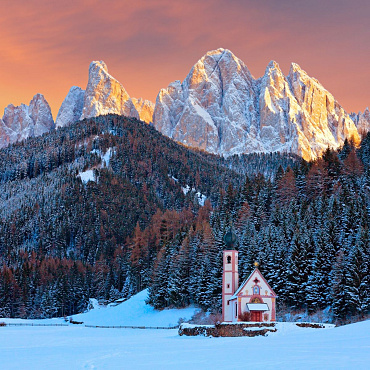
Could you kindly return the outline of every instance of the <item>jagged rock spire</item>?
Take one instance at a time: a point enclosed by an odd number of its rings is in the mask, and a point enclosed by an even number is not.
[[[279,151],[295,153],[308,160],[316,158],[328,147],[336,148],[343,144],[346,137],[353,137],[355,141],[359,141],[358,131],[353,121],[329,92],[315,79],[310,77],[297,64],[293,63],[288,76],[284,76],[278,64],[274,61],[269,62],[263,77],[257,80],[253,77],[244,63],[228,50],[218,49],[206,53],[193,67],[183,82],[176,81],[160,91],[157,98],[153,119],[155,127],[164,134],[187,145],[200,148],[210,152],[227,156],[242,153]]]

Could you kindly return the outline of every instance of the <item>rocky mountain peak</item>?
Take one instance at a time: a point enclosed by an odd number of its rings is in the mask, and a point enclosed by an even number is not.
[[[105,62],[103,61],[92,61],[89,66],[89,73],[91,73],[91,71],[106,71],[104,72],[108,73],[108,68]]]
[[[157,98],[153,119],[155,127],[164,134],[187,145],[204,149],[210,152],[227,156],[240,153],[282,151],[296,153],[309,160],[318,157],[328,146],[335,148],[343,144],[345,137],[353,137],[355,141],[359,138],[357,130],[352,120],[330,93],[315,79],[310,77],[298,64],[292,63],[289,74],[285,77],[276,61],[269,62],[263,77],[257,80],[253,78],[246,65],[229,50],[220,48],[207,53],[195,64],[182,84],[178,80],[161,90]]]
[[[203,58],[200,59],[202,59],[206,57],[208,56],[212,56],[216,55],[220,56],[224,53],[226,52],[230,54],[232,54],[232,52],[230,50],[222,48],[218,48],[218,49],[208,51],[203,57]]]
[[[242,75],[245,80],[252,80],[253,78],[250,72],[244,63],[229,50],[221,48],[207,53],[194,65],[184,82],[184,87],[190,86],[188,87],[194,89],[206,87],[203,83],[213,83],[223,88],[223,89],[228,88],[228,84],[236,73]]]
[[[317,158],[328,146],[336,148],[343,144],[346,137],[359,141],[359,132],[370,131],[370,113],[368,108],[363,113],[348,115],[336,100],[320,83],[317,79],[311,77],[296,63],[291,64],[289,74],[285,76],[277,62],[271,61],[266,68],[264,75],[258,79],[254,78],[245,64],[228,49],[219,48],[208,52],[196,62],[183,82],[176,80],[160,91],[157,97],[155,107],[151,101],[131,98],[121,83],[109,74],[105,61],[92,61],[89,67],[88,83],[85,91],[75,85],[70,89],[59,110],[56,120],[56,127],[66,126],[80,119],[109,114],[115,114],[138,118],[148,123],[152,122],[159,131],[173,139],[187,145],[225,156],[242,153],[278,151],[295,153],[308,160]],[[10,105],[5,109],[3,118],[0,122],[0,147],[24,138],[43,134],[55,128],[49,105],[41,94],[36,94],[28,106],[23,104],[18,107]]]
[[[246,100],[250,101],[252,105],[255,99],[255,91],[254,80],[248,69],[243,62],[226,49],[217,49],[206,54],[194,65],[182,84],[178,81],[170,84],[167,89],[162,89],[157,98],[153,119],[155,127],[167,136],[191,146],[195,146],[213,153],[218,153],[223,150],[235,152],[242,150],[238,146],[239,139],[235,140],[244,134],[239,126],[232,124],[235,120],[243,122],[245,126],[249,124],[244,115],[239,112],[247,110],[252,114],[248,119],[254,119],[254,113],[250,110]]]
[[[36,94],[31,101],[29,106],[28,111],[30,117],[33,121],[34,127],[34,131],[33,136],[38,136],[51,130],[55,128],[55,126],[52,115],[50,107],[48,103],[42,94]]]
[[[357,114],[352,114],[351,117],[354,121],[360,134],[363,135],[368,132],[370,131],[370,112],[368,107],[363,111],[365,112],[360,112],[356,115]]]
[[[335,99],[332,94],[325,89],[317,79],[310,77],[304,70],[297,68],[289,74],[288,78],[292,87],[292,91],[295,98],[301,108],[304,120],[307,124],[302,127],[304,134],[309,140],[312,154],[314,158],[320,155],[323,150],[328,146],[335,148],[343,144],[345,138],[353,138],[356,143],[360,140],[355,124],[350,117]]]
[[[69,125],[79,120],[82,114],[84,101],[84,95],[85,91],[81,89],[81,88],[77,86],[73,86],[69,91],[60,108],[57,115],[55,123],[56,123],[56,127],[64,127]]]
[[[72,87],[63,102],[56,119],[56,123],[57,127],[66,126],[80,119],[88,118],[108,114],[114,114],[123,115],[140,119],[148,123],[152,122],[153,116],[154,106],[152,102],[141,99],[131,99],[129,95],[121,83],[108,73],[108,67],[104,61],[92,61],[89,67],[89,74],[87,86],[85,91],[76,86]]]
[[[102,61],[94,61],[90,64],[89,71],[89,76],[87,85],[84,96],[84,104],[81,119],[93,117],[106,114],[119,114],[139,118],[139,115],[129,95],[122,85],[108,73],[107,65]]]
[[[55,127],[50,107],[46,100],[42,94],[36,94],[31,101],[29,106],[22,104],[20,106],[8,105],[5,109],[3,118],[0,122],[0,147],[3,147],[14,142],[25,139],[29,137],[38,136],[50,131]]]
[[[6,127],[11,131],[15,133],[27,130],[29,131],[32,130],[33,121],[29,114],[29,110],[27,105],[23,104],[16,106],[12,105],[14,104],[10,104],[4,109],[3,121]],[[31,136],[30,134],[26,136]]]
[[[279,65],[276,61],[272,60],[268,63],[268,64],[266,68],[266,72],[265,73],[268,71],[271,71],[276,70],[281,72],[280,66]]]
[[[265,73],[261,80],[262,82],[263,87],[270,86],[275,86],[275,88],[279,88],[279,89],[283,88],[282,86],[278,87],[278,85],[287,83],[286,77],[284,75],[278,63],[274,61],[270,61],[265,70]]]
[[[154,105],[151,101],[142,99],[142,98],[137,99],[132,97],[132,101],[136,109],[139,114],[140,120],[141,120],[147,123],[151,123],[153,120]]]
[[[291,74],[296,72],[300,73],[303,72],[305,73],[298,64],[293,62],[292,64],[291,62],[290,71],[289,73]]]

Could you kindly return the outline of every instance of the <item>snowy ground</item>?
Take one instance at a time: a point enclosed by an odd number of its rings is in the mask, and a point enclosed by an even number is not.
[[[180,318],[186,321],[190,319],[198,309],[191,307],[183,309],[167,309],[159,311],[150,306],[145,304],[145,300],[147,297],[148,291],[144,290],[127,301],[115,307],[103,307],[99,309],[95,309],[85,313],[73,316],[73,319],[77,321],[81,321],[89,325],[120,326],[118,325],[129,326],[159,326],[170,327],[177,326]]]
[[[223,369],[249,369],[370,369],[370,321],[331,329],[315,329],[299,328],[290,323],[278,323],[278,332],[267,337],[219,338],[192,337],[178,336],[176,330],[112,329],[98,329],[75,325],[64,327],[0,327],[0,369]],[[74,319],[104,325],[110,324],[145,325],[167,325],[184,316],[185,311],[167,310],[156,312],[143,303],[146,294],[142,294],[116,307],[105,308],[74,316]],[[48,322],[62,322],[57,320],[48,320]],[[9,323],[15,320],[1,320]],[[126,320],[119,316],[127,315]]]
[[[199,310],[194,307],[190,307],[183,309],[166,309],[159,311],[144,303],[147,297],[148,291],[144,290],[134,296],[130,299],[116,306],[101,306],[97,309],[94,309],[82,314],[73,315],[73,321],[83,322],[85,325],[108,326],[157,326],[170,327],[177,326],[180,320],[187,321]],[[58,318],[42,320],[32,320],[14,319],[0,318],[0,322],[11,323],[57,324],[67,324],[63,318]]]

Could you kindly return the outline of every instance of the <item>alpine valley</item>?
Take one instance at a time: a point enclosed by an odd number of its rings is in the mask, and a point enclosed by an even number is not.
[[[370,312],[370,133],[369,109],[360,114],[348,114],[325,88],[296,64],[292,64],[288,77],[283,75],[277,63],[271,62],[261,78],[255,79],[244,63],[228,50],[220,49],[206,53],[194,66],[183,82],[175,81],[159,92],[156,103],[130,97],[122,84],[112,77],[104,61],[95,61],[90,64],[86,90],[73,86],[64,99],[54,123],[49,105],[41,94],[36,94],[28,106],[8,106],[0,123],[0,317],[42,318],[69,315],[84,311],[92,297],[106,303],[128,297],[148,287],[148,302],[157,309],[194,304],[217,315],[221,306],[222,260],[224,234],[232,225],[238,238],[240,280],[249,275],[254,261],[260,261],[260,269],[278,296],[277,304],[278,320],[287,320],[295,313],[306,319],[343,323],[367,318]]]

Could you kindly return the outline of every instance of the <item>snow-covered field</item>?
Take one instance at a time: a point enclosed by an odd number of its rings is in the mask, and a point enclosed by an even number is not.
[[[90,328],[78,325],[73,325],[66,327],[0,327],[0,369],[223,369],[247,369],[370,369],[370,321],[359,323],[332,329],[315,329],[299,328],[290,323],[278,323],[278,332],[267,337],[219,338],[193,337],[179,337],[176,330],[112,329]],[[166,326],[194,312],[194,308],[183,310],[166,310],[157,312],[144,304],[145,291],[118,306],[103,308],[79,315],[75,315],[74,319],[90,324],[111,325],[127,325]],[[34,323],[61,322],[56,320],[33,320]],[[0,319],[9,323],[16,320]]]

